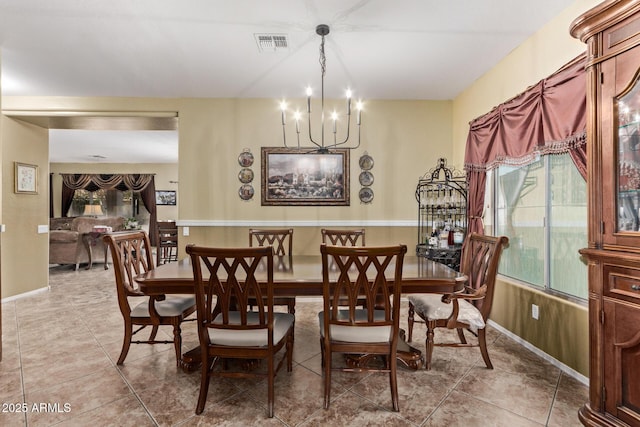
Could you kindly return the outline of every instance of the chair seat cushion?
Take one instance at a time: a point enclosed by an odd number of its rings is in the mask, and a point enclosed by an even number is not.
[[[408,299],[414,306],[416,312],[421,317],[427,320],[442,320],[447,319],[451,316],[453,309],[453,303],[445,303],[441,301],[442,295],[436,294],[419,294],[415,295],[410,295]],[[463,323],[468,324],[471,330],[476,331],[485,327],[485,322],[479,310],[472,304],[466,300],[458,298],[459,310],[457,321]]]
[[[379,326],[358,326],[336,325],[330,325],[330,337],[332,341],[363,343],[367,343],[390,342],[392,327],[387,325]],[[367,322],[367,309],[357,309],[355,313],[356,322]],[[318,314],[321,337],[324,337],[324,310]],[[384,321],[384,310],[374,310],[374,320]],[[338,310],[338,320],[348,320],[348,310]]]
[[[161,317],[170,317],[179,316],[190,307],[195,305],[195,296],[191,295],[167,295],[164,301],[156,301],[155,304],[156,310]],[[149,317],[149,302],[148,297],[130,297],[130,306],[132,300],[139,303],[132,309],[131,317]]]
[[[268,329],[238,330],[209,328],[209,337],[212,344],[229,346],[254,347],[266,347],[268,344]],[[295,319],[294,315],[289,313],[278,312],[274,313],[273,336],[273,340],[274,344],[282,340],[285,336],[287,332],[293,325]],[[257,311],[247,313],[248,324],[259,324],[259,319]],[[232,312],[229,312],[229,320],[231,324],[240,324],[240,312]],[[214,324],[222,324],[222,314],[218,314],[214,320]]]

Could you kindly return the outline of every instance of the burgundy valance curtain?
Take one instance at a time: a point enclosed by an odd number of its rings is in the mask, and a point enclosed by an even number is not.
[[[154,174],[61,174],[64,185],[71,189],[84,189],[88,191],[95,191],[99,189],[109,189],[130,190],[139,192],[145,189],[148,185],[154,181]]]
[[[122,191],[130,190],[139,193],[145,207],[150,212],[149,233],[149,237],[152,245],[156,245],[156,233],[157,213],[155,197],[155,183],[153,174],[61,174],[63,183],[62,188],[62,200],[61,204],[62,216],[67,216],[68,211],[71,206],[75,191],[81,189],[92,192],[101,189],[110,190],[114,189]]]
[[[586,179],[586,91],[585,54],[576,58],[552,75],[542,80],[519,95],[496,107],[488,113],[472,121],[466,145],[464,168],[467,174],[469,197],[468,204],[469,232],[483,233],[482,218],[486,177],[486,171],[505,164],[512,165],[525,165],[532,162],[542,155],[569,153],[580,174]]]

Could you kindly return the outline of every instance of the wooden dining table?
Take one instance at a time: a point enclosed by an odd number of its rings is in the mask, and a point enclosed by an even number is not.
[[[320,255],[295,255],[282,257],[274,257],[274,296],[298,297],[303,296],[322,296],[322,260]],[[406,255],[403,262],[402,294],[421,293],[450,293],[462,290],[467,281],[467,277],[443,264],[418,256]],[[186,294],[195,292],[195,285],[190,257],[161,265],[136,278],[140,291],[151,296],[170,294]],[[401,331],[401,338],[398,345],[398,360],[404,367],[417,370],[423,365],[423,357],[419,350],[407,344],[404,339],[404,331]],[[199,350],[193,349],[184,354],[182,364],[185,370],[195,369],[199,363]],[[255,277],[266,281],[266,272],[262,276],[259,271]],[[352,363],[357,364],[357,360],[353,359]]]

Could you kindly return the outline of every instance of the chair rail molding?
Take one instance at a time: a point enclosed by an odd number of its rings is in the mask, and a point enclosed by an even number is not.
[[[415,227],[416,223],[415,219],[405,220],[325,220],[326,221],[310,220],[275,221],[267,220],[263,221],[253,220],[207,220],[186,219],[182,220],[177,220],[177,225],[183,227],[251,227],[255,228],[264,227],[342,227]]]

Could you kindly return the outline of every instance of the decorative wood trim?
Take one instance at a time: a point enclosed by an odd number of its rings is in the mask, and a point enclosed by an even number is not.
[[[592,36],[605,30],[640,11],[640,4],[635,0],[607,0],[587,11],[572,22],[570,26],[570,34],[575,38],[580,40],[585,43]]]

